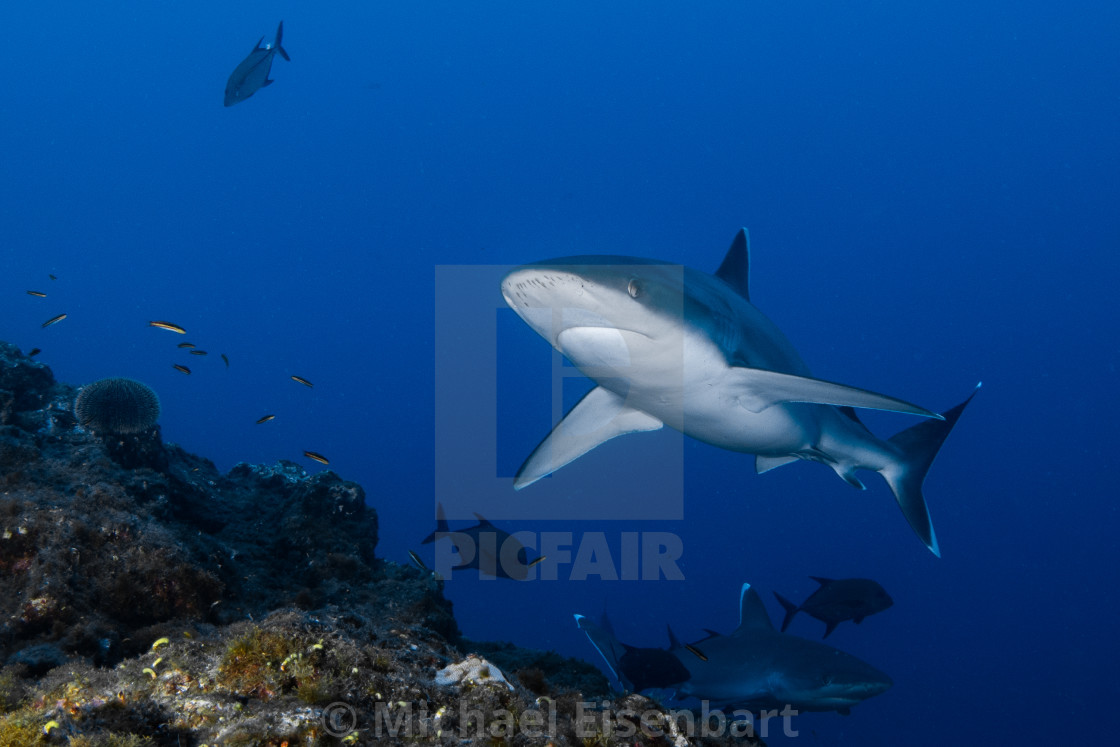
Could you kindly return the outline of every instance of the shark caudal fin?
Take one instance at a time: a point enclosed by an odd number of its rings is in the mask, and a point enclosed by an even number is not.
[[[922,490],[924,479],[938,452],[964,410],[980,388],[980,384],[966,400],[943,413],[943,419],[923,421],[891,437],[888,441],[902,452],[899,462],[880,472],[888,483],[907,521],[923,542],[936,556],[940,557],[939,548]]]
[[[619,642],[615,636],[609,622],[604,613],[601,625],[597,624],[583,615],[575,614],[574,617],[578,627],[586,633],[590,641],[602,657],[617,680],[625,685],[630,686],[621,673],[620,660],[626,649],[625,645]]]
[[[781,605],[785,611],[785,615],[780,628],[781,632],[785,632],[800,609],[799,606],[786,599],[776,592],[773,592],[777,600]]]
[[[287,61],[291,61],[290,57],[286,51],[282,46],[283,22],[282,20],[279,24],[274,42],[274,47],[281,56]]]

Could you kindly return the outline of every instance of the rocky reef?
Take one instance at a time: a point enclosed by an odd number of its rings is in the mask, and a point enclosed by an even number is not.
[[[461,637],[440,579],[426,571],[377,558],[378,517],[362,488],[329,471],[311,475],[290,461],[268,466],[241,464],[221,475],[210,461],[162,441],[158,424],[127,434],[83,429],[74,414],[75,388],[56,382],[50,369],[0,341],[0,747],[57,744],[93,747],[362,744],[631,745],[759,743],[734,736],[691,737],[683,724],[646,697],[609,694],[607,679],[586,662],[500,643],[473,643]]]

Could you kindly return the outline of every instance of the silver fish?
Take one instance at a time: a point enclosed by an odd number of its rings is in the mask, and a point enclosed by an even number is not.
[[[261,88],[269,85],[273,82],[269,76],[274,57],[278,52],[285,60],[290,61],[290,57],[281,45],[283,29],[283,23],[281,20],[273,44],[261,47],[262,37],[244,60],[237,66],[228,79],[223,104],[228,107],[247,99]]]

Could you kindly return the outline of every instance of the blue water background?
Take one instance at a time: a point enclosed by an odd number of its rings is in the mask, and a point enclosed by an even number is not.
[[[682,537],[684,582],[507,582],[455,576],[446,585],[464,632],[598,660],[569,615],[608,610],[623,641],[663,646],[665,622],[686,640],[735,626],[739,584],[754,582],[777,617],[770,589],[800,600],[816,587],[806,576],[873,576],[895,597],[895,608],[828,639],[891,674],[896,687],[843,716],[819,713],[801,720],[802,738],[819,744],[911,745],[1104,741],[1116,690],[1116,491],[1120,154],[1119,6],[1113,3],[977,2],[292,3],[57,2],[0,6],[0,128],[5,140],[0,196],[0,338],[41,352],[60,380],[79,384],[112,374],[138,377],[161,393],[163,437],[228,467],[287,458],[317,470],[302,450],[324,452],[339,475],[363,484],[381,519],[380,556],[404,562],[434,522],[435,268],[446,265],[508,265],[571,253],[621,253],[715,269],[739,226],[752,230],[752,298],[791,338],[816,375],[945,409],[985,382],[934,466],[925,489],[945,557],[935,560],[912,535],[879,477],[859,494],[819,465],[796,464],[758,478],[751,458],[686,440],[683,521],[496,523],[545,531],[671,531]],[[498,471],[510,475],[551,426],[547,343],[497,309],[501,418]],[[262,34],[267,42],[283,17],[291,63],[276,59],[272,86],[229,110],[221,105],[226,77]],[[640,457],[663,433],[615,441],[565,470],[657,470]],[[187,356],[173,346],[183,338],[146,326],[151,318],[179,322],[210,356]],[[914,421],[880,414],[867,422],[885,436]],[[641,509],[642,495],[601,495],[601,500]],[[824,626],[805,618],[792,631],[816,639]],[[45,330],[39,324],[60,312],[69,318]]]

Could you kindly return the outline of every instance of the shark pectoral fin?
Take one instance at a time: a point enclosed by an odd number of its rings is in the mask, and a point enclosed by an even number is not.
[[[514,489],[521,489],[564,466],[607,440],[626,434],[660,429],[664,424],[658,419],[627,405],[622,397],[602,387],[595,387],[575,405],[533,452],[519,470],[514,480]]]
[[[924,408],[902,400],[866,390],[817,379],[755,368],[733,367],[729,375],[731,388],[736,392],[738,403],[750,412],[758,413],[775,404],[786,402],[798,402],[889,411],[923,416],[940,420],[941,416]]]
[[[798,457],[790,455],[776,457],[772,456],[756,455],[756,473],[761,474],[798,460]]]

